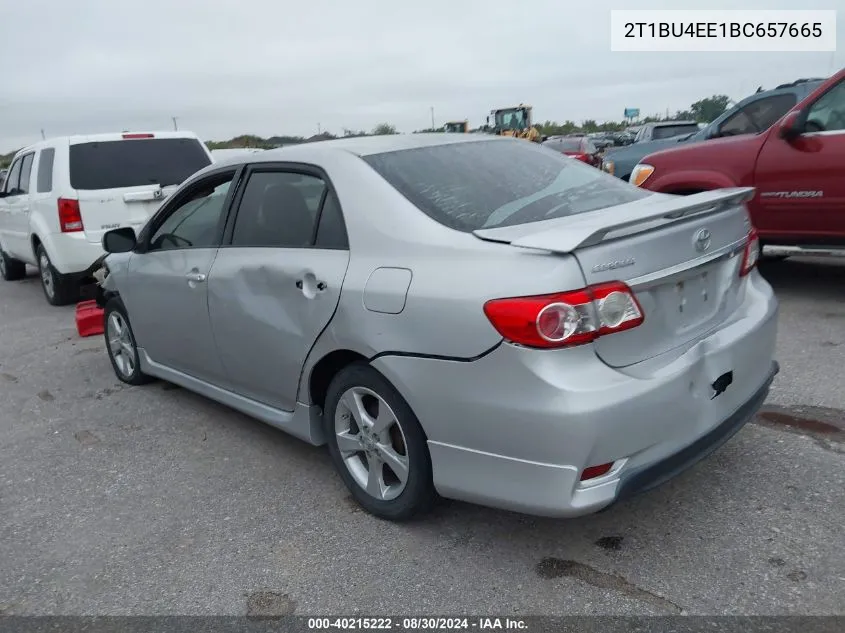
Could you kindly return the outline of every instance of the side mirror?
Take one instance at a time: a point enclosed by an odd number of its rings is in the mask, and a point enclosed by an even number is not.
[[[123,227],[125,228],[114,229],[107,232],[103,235],[102,244],[104,250],[108,253],[123,253],[133,251],[137,245],[137,239],[134,230],[130,227]]]
[[[783,139],[789,141],[794,139],[801,135],[801,131],[799,121],[801,115],[800,111],[794,110],[785,115],[784,117],[778,125],[778,136]]]

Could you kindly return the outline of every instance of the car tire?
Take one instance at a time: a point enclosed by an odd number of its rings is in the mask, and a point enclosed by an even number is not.
[[[436,497],[432,477],[432,467],[425,434],[415,414],[404,399],[385,377],[366,363],[353,363],[340,371],[329,384],[323,416],[323,423],[330,456],[340,476],[356,501],[370,513],[385,520],[400,521],[419,516],[430,510]]]
[[[113,297],[107,303],[104,309],[104,339],[108,355],[115,373],[119,380],[130,385],[144,385],[153,379],[140,370],[140,360],[134,335],[124,304],[119,297]]]
[[[36,254],[41,282],[42,289],[48,302],[54,306],[62,306],[75,302],[78,297],[78,287],[74,287],[71,279],[67,276],[60,274],[53,265],[43,245],[39,244],[36,250]]]
[[[10,257],[0,248],[0,276],[7,281],[16,281],[24,278],[26,274],[26,268],[25,263]]]

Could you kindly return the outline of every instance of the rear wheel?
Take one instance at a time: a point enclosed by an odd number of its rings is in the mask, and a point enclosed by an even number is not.
[[[141,385],[149,382],[153,379],[141,371],[139,356],[135,339],[124,305],[119,297],[114,297],[108,301],[104,310],[104,334],[108,355],[116,375],[123,382],[133,385]]]
[[[75,287],[72,279],[59,273],[52,264],[48,255],[43,246],[39,244],[36,251],[42,288],[49,304],[56,306],[60,306],[75,302],[78,297],[78,287]]]
[[[24,278],[26,274],[26,268],[24,262],[9,257],[5,252],[0,249],[0,276],[7,281],[16,281]]]
[[[329,386],[323,418],[329,452],[338,472],[355,499],[370,513],[384,519],[398,521],[422,514],[431,508],[435,497],[430,460],[425,434],[409,405],[389,382],[377,371],[365,363],[353,363],[339,372]]]

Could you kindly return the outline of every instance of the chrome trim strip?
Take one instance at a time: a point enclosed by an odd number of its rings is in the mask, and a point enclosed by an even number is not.
[[[711,253],[671,267],[650,273],[631,279],[626,282],[632,289],[646,285],[658,280],[663,281],[681,273],[687,272],[722,259],[728,259],[743,251],[747,240],[744,236],[743,238],[720,249]]]

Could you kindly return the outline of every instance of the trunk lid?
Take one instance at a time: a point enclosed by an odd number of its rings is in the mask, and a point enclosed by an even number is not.
[[[594,344],[597,355],[610,366],[621,367],[645,360],[702,338],[730,316],[740,300],[741,282],[739,271],[745,244],[751,225],[744,203],[754,194],[754,188],[735,188],[684,196],[656,195],[631,203],[571,217],[506,227],[478,230],[473,233],[479,238],[525,248],[572,254],[580,265],[587,285],[619,280],[631,286],[644,313],[644,322],[636,328],[599,338]]]

